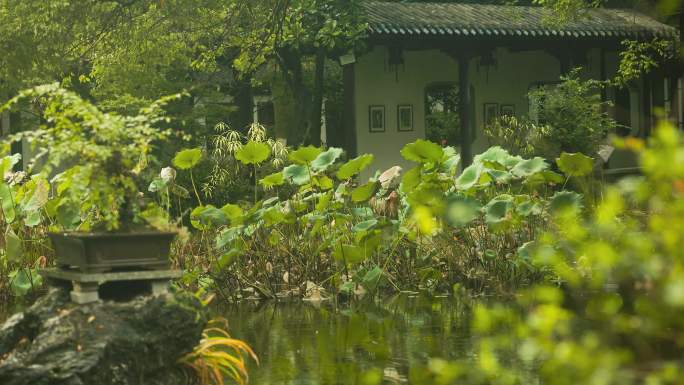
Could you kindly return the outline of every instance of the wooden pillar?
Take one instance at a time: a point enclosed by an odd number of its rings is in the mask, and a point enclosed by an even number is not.
[[[563,77],[564,76],[568,74],[572,68],[572,62],[570,54],[566,52],[564,52],[559,56],[560,73]]]
[[[642,123],[642,126],[639,131],[640,136],[646,137],[650,136],[651,132],[652,124],[653,120],[652,113],[652,79],[650,73],[644,76],[642,101],[643,107],[643,113],[644,119]]]
[[[684,130],[684,111],[684,90],[681,89],[684,88],[684,8],[684,1],[680,1],[680,6],[678,11],[679,29],[680,37],[679,42],[680,54],[677,61],[676,70],[673,76],[675,79],[677,86],[672,90],[676,90],[676,95],[671,99],[675,100],[677,113],[677,124],[680,129]]]
[[[606,54],[605,50],[602,46],[599,51],[599,56],[600,76],[600,80],[604,82],[607,80],[606,61],[606,57],[605,59]],[[601,88],[601,101],[605,103],[607,100],[607,86],[604,84]],[[604,107],[605,109],[605,104]]]
[[[343,146],[349,158],[356,157],[357,155],[356,123],[355,108],[355,64],[348,64],[343,67],[343,141],[342,139]]]
[[[469,65],[471,55],[463,53],[458,56],[459,76],[459,108],[460,130],[461,161],[464,167],[466,167],[471,164],[473,159],[472,152],[472,147],[470,127],[471,118],[470,103]]]

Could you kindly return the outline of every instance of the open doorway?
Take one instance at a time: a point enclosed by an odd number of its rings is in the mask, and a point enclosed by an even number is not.
[[[425,119],[426,139],[444,146],[459,146],[460,129],[459,108],[459,92],[457,83],[436,83],[427,86],[425,90]]]

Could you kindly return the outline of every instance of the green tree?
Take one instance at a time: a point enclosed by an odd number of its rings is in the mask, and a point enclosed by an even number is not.
[[[252,22],[253,29],[235,43],[240,46],[241,53],[235,62],[235,67],[244,72],[252,71],[258,66],[271,60],[275,62],[294,102],[293,120],[292,125],[287,134],[288,143],[293,144],[301,143],[320,144],[321,111],[324,89],[326,59],[336,59],[340,55],[354,49],[364,36],[366,28],[359,5],[359,0],[270,0],[256,2],[261,6],[260,19]]]

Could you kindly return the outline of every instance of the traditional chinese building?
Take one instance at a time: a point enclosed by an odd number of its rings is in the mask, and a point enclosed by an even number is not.
[[[345,112],[344,130],[336,134],[328,133],[329,145],[342,145],[352,154],[373,153],[376,158],[375,167],[382,169],[404,162],[398,153],[405,144],[431,135],[431,130],[444,128],[444,122],[434,121],[433,117],[445,116],[444,112],[451,109],[456,116],[457,135],[448,139],[449,144],[459,147],[465,162],[489,146],[482,130],[486,121],[502,114],[534,117],[534,104],[528,99],[528,92],[535,87],[557,83],[562,75],[577,67],[581,67],[581,77],[605,80],[615,75],[619,65],[619,55],[624,40],[650,41],[659,38],[676,41],[678,30],[632,10],[590,9],[577,20],[555,25],[552,10],[541,7],[445,3],[395,3],[370,1],[363,4],[369,23],[367,50],[340,58],[344,68]],[[602,93],[602,98],[615,104],[610,112],[620,125],[627,127],[627,135],[646,136],[654,125],[659,106],[681,129],[684,125],[682,114],[682,87],[681,70],[664,62],[659,68],[623,89],[611,88]],[[627,167],[631,161],[622,154],[616,153],[611,160],[610,167]]]

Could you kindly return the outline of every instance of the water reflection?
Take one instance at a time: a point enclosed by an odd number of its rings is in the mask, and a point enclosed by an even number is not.
[[[259,355],[261,362],[259,367],[251,365],[250,382],[256,384],[358,384],[382,375],[384,383],[409,383],[411,369],[425,364],[429,357],[438,357],[449,359],[473,359],[471,350],[472,342],[469,324],[471,306],[469,299],[413,297],[401,295],[379,301],[368,300],[351,304],[290,302],[286,303],[266,302],[261,303],[245,302],[229,306],[221,310],[230,323],[231,334],[248,342]]]

